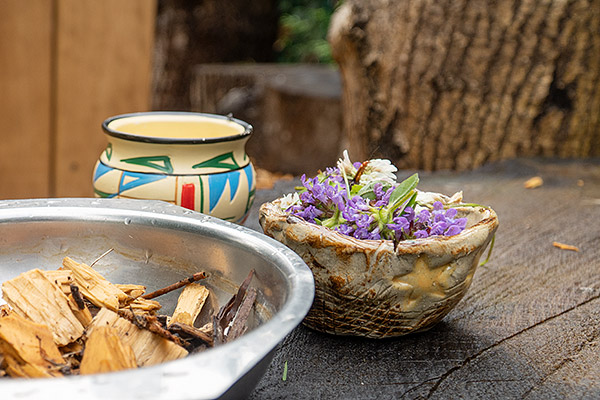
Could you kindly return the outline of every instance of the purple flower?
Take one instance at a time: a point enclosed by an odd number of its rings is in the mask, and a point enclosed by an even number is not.
[[[452,208],[445,209],[443,204],[438,201],[434,202],[432,209],[422,209],[416,212],[414,204],[401,206],[394,205],[394,212],[391,211],[390,199],[397,186],[389,181],[375,181],[370,191],[366,186],[368,195],[364,198],[359,195],[354,195],[352,175],[347,175],[348,180],[344,179],[344,175],[352,172],[346,167],[344,174],[337,168],[329,167],[315,177],[307,178],[305,174],[300,178],[303,186],[298,192],[300,201],[288,208],[288,212],[304,219],[309,222],[319,224],[331,228],[340,233],[360,239],[395,239],[396,241],[415,238],[424,238],[438,235],[453,236],[465,229],[467,222],[466,218],[456,218],[458,211]],[[362,163],[352,163],[355,169],[361,168]],[[407,192],[406,197],[410,198],[411,192]]]
[[[427,238],[429,235],[426,230],[417,230],[414,234],[415,237],[418,238]]]
[[[417,221],[420,223],[424,224],[428,222],[429,221],[431,217],[431,213],[428,210],[424,209],[422,210],[421,210],[417,217]]]

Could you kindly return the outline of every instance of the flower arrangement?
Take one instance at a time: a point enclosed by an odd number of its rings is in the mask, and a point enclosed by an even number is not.
[[[290,213],[312,223],[330,228],[340,233],[360,239],[393,240],[397,243],[402,240],[435,236],[453,236],[463,231],[467,223],[467,218],[457,218],[457,209],[445,205],[439,200],[430,203],[418,197],[417,185],[419,181],[417,173],[400,182],[396,181],[397,168],[388,160],[377,159],[352,163],[348,156],[348,152],[344,150],[343,157],[338,162],[336,167],[329,167],[313,178],[301,177],[302,186],[296,188],[297,192],[284,196],[280,206]]]
[[[335,167],[329,167],[312,178],[302,177],[300,186],[292,193],[261,205],[258,217],[263,231],[301,256],[313,273],[315,284],[314,302],[303,323],[310,328],[337,335],[351,335],[378,338],[397,336],[428,329],[441,320],[463,297],[470,285],[485,249],[491,244],[498,225],[497,215],[491,207],[462,203],[462,191],[451,196],[418,190],[419,177],[415,174],[401,181],[396,178],[397,169],[389,161],[376,159],[354,164],[345,151]]]

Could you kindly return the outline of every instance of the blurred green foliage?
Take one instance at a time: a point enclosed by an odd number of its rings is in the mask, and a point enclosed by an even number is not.
[[[275,43],[275,50],[277,54],[277,61],[284,63],[333,63],[330,46],[326,38],[331,16],[338,4],[339,0],[280,0],[279,5],[280,18],[278,39]]]

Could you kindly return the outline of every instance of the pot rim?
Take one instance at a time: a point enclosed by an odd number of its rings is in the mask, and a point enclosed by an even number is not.
[[[492,208],[484,206],[460,206],[460,204],[453,205],[453,208],[470,212],[489,213],[473,225],[466,228],[457,235],[449,236],[438,236],[405,240],[401,241],[394,247],[393,241],[387,240],[358,239],[338,232],[332,229],[311,223],[299,217],[292,216],[280,209],[278,204],[281,198],[271,201],[260,206],[260,214],[266,218],[273,219],[285,224],[298,224],[306,229],[307,236],[319,241],[323,247],[338,245],[344,245],[353,247],[355,252],[361,252],[379,250],[386,250],[399,256],[407,254],[419,254],[425,252],[442,255],[448,253],[448,247],[452,248],[452,254],[467,253],[484,244],[495,232],[499,224],[497,215]]]
[[[102,122],[102,130],[109,136],[131,141],[140,142],[162,144],[199,144],[218,143],[238,140],[249,137],[253,131],[253,126],[247,122],[228,116],[206,113],[179,111],[149,111],[145,112],[140,112],[121,114],[110,117]],[[227,136],[200,138],[170,138],[151,136],[143,136],[119,131],[108,126],[116,120],[137,117],[143,117],[145,116],[185,117],[198,118],[205,118],[217,120],[219,122],[231,122],[240,125],[243,129],[242,133]]]

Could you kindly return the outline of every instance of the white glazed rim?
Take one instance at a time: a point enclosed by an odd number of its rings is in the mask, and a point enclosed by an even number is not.
[[[244,121],[228,116],[213,114],[191,112],[161,111],[150,111],[148,112],[130,113],[113,116],[106,119],[102,124],[102,128],[107,135],[131,141],[166,144],[191,144],[214,143],[232,141],[246,138],[252,134],[254,128],[250,124]],[[180,138],[155,137],[151,136],[139,135],[119,131],[118,129],[123,123],[138,122],[142,122],[157,121],[193,121],[204,122],[208,121],[230,127],[240,133],[227,136],[216,137]]]

